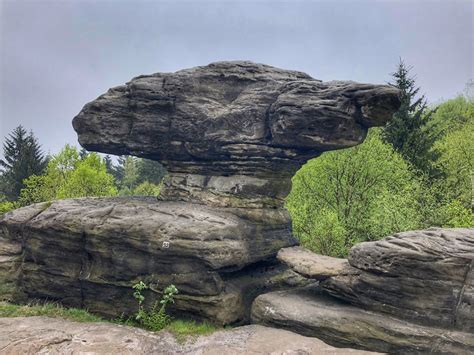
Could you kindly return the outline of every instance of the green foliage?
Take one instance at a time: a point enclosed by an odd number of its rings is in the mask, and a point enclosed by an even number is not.
[[[455,99],[448,101],[438,106],[436,119],[444,126],[443,133],[433,147],[439,156],[435,164],[440,174],[431,184],[431,192],[437,203],[436,222],[441,225],[452,227],[463,227],[474,226],[473,204],[474,174],[474,101],[468,100],[461,96]]]
[[[111,168],[116,179],[119,190],[119,194],[123,196],[139,195],[140,196],[159,196],[160,184],[166,172],[163,166],[158,162],[146,159],[141,159],[130,156],[118,158],[118,165]]]
[[[416,86],[414,78],[410,76],[410,72],[411,68],[406,66],[404,62],[400,61],[396,72],[392,74],[395,82],[390,84],[401,90],[401,107],[386,126],[383,132],[383,137],[384,141],[392,145],[395,150],[405,159],[415,167],[419,172],[431,175],[435,173],[431,164],[436,158],[435,152],[431,149],[436,138],[432,130],[428,129],[432,126],[432,113],[427,109],[427,105],[424,95],[418,97],[420,88]]]
[[[57,194],[57,198],[66,198],[92,196],[113,196],[117,194],[117,191],[114,185],[114,180],[113,176],[107,173],[105,162],[95,153],[91,153],[76,164],[75,169],[71,171],[68,179],[64,180],[64,184],[59,187]]]
[[[174,334],[178,342],[184,342],[190,336],[205,335],[210,334],[218,330],[217,327],[207,322],[197,323],[196,321],[188,320],[174,320],[165,328],[169,331]]]
[[[133,191],[133,195],[136,196],[159,196],[161,191],[161,184],[157,185],[146,181],[136,187]]]
[[[4,202],[0,202],[0,215],[6,213],[15,209],[16,208],[16,204],[14,202],[6,201]]]
[[[0,302],[0,317],[17,317],[40,316],[63,318],[79,322],[99,322],[104,321],[100,317],[93,315],[82,309],[70,308],[66,308],[56,303],[31,303],[27,305],[18,305],[5,302]]]
[[[443,173],[442,179],[438,181],[438,185],[447,200],[459,199],[466,207],[470,206],[472,199],[472,185],[474,182],[474,114],[471,114],[466,122],[461,126],[456,129],[447,132],[443,138],[436,142],[434,149],[438,152],[440,156],[436,163],[437,168]]]
[[[9,201],[13,201],[17,199],[23,187],[24,189],[23,180],[34,174],[41,174],[46,166],[47,162],[42,152],[39,143],[31,131],[28,135],[26,130],[20,125],[7,137],[3,146],[4,156],[4,160],[0,160],[0,166],[1,170],[0,183],[1,192],[6,196]]]
[[[173,285],[168,285],[163,292],[162,298],[159,302],[155,302],[150,310],[146,310],[143,305],[145,298],[143,295],[144,290],[148,289],[147,285],[141,281],[133,286],[134,291],[133,295],[138,303],[138,310],[135,319],[139,324],[145,328],[153,331],[157,331],[161,330],[171,323],[171,317],[166,312],[166,308],[169,303],[174,303],[174,295],[178,294],[178,289]]]
[[[127,156],[124,161],[123,166],[123,176],[120,183],[120,195],[131,195],[133,191],[138,184],[138,177],[139,179],[138,170],[138,159],[131,156]]]
[[[166,174],[166,170],[159,162],[147,159],[140,159],[138,165],[138,182],[141,183],[145,182],[149,182],[155,185],[159,185],[162,181],[163,178]]]
[[[464,96],[460,95],[457,97],[447,101],[438,106],[433,113],[431,125],[438,139],[443,137],[446,133],[461,129],[466,124],[467,124],[474,119],[474,102]]]
[[[445,206],[442,206],[441,211],[442,218],[443,222],[443,227],[470,227],[474,226],[474,215],[471,210],[467,208],[458,200],[455,200]]]
[[[66,145],[59,153],[51,158],[46,169],[45,175],[33,175],[24,180],[25,187],[21,192],[19,200],[19,204],[23,206],[33,203],[47,201],[55,199],[92,196],[113,196],[117,194],[113,176],[107,173],[106,165],[99,155],[95,153],[86,154],[81,158],[76,148],[68,145]]]
[[[422,190],[421,184],[406,162],[391,146],[382,142],[379,129],[372,129],[363,144],[349,149],[324,153],[319,157],[308,162],[293,178],[293,189],[288,197],[286,205],[292,216],[294,233],[301,241],[303,245],[316,252],[336,256],[344,256],[353,244],[360,241],[380,239],[394,232],[416,228],[421,225],[421,214],[419,210],[417,198]]]

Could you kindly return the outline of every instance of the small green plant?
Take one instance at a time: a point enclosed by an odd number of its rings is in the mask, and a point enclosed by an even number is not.
[[[178,290],[174,285],[170,285],[164,289],[162,298],[159,302],[155,302],[153,306],[148,312],[143,305],[145,298],[142,293],[142,292],[150,287],[141,281],[133,286],[134,291],[133,295],[138,303],[138,310],[135,319],[138,324],[149,330],[157,331],[161,330],[170,324],[172,318],[166,313],[166,308],[169,303],[174,303],[174,295],[178,294]]]

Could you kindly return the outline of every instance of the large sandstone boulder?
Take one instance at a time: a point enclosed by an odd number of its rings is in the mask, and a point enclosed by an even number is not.
[[[340,82],[322,82],[302,73],[249,62],[219,62],[207,66],[137,77],[126,84],[112,89],[84,107],[72,122],[81,143],[86,149],[115,154],[129,154],[161,161],[170,172],[159,199],[123,199],[111,198],[68,200],[30,206],[6,215],[0,219],[0,281],[4,281],[6,297],[16,299],[49,298],[111,316],[136,311],[130,288],[141,279],[153,286],[146,299],[152,302],[164,286],[173,282],[180,291],[174,310],[209,319],[222,324],[247,321],[252,300],[262,292],[302,283],[306,280],[277,261],[276,256],[279,249],[297,245],[292,236],[290,218],[282,204],[291,187],[291,177],[303,163],[327,150],[349,147],[363,142],[369,127],[384,124],[400,106],[399,91],[391,86]]]
[[[255,322],[295,329],[302,334],[319,337],[333,344],[355,344],[365,349],[390,352],[425,352],[459,354],[474,352],[474,275],[473,271],[474,257],[474,229],[450,229],[433,228],[425,230],[398,233],[379,241],[358,244],[351,249],[348,260],[318,256],[297,246],[279,251],[279,259],[286,263],[295,271],[309,278],[321,281],[317,287],[265,294],[257,298],[253,304],[252,317]]]
[[[17,299],[47,298],[60,301],[65,305],[86,308],[93,312],[113,317],[136,312],[136,304],[132,296],[132,286],[140,280],[150,284],[152,290],[146,295],[151,304],[158,296],[161,290],[169,284],[175,284],[180,291],[174,309],[224,324],[247,320],[251,301],[261,290],[294,285],[304,281],[302,277],[275,261],[274,256],[280,248],[296,244],[287,226],[286,213],[279,209],[254,210],[242,209],[224,210],[190,203],[158,201],[154,198],[83,198],[58,201],[33,205],[6,214],[0,221],[0,264],[3,268],[5,290],[2,297]]]

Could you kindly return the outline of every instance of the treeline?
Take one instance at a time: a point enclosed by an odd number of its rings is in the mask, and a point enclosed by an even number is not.
[[[56,155],[48,156],[44,155],[38,142],[31,131],[30,134],[20,125],[7,137],[4,146],[4,159],[0,161],[0,165],[2,169],[0,177],[0,213],[34,203],[66,198],[93,196],[158,196],[160,192],[161,182],[167,172],[159,162],[127,156],[119,157],[115,165],[109,155],[102,158],[99,154],[67,145]]]
[[[363,144],[349,149],[327,152],[307,163],[293,178],[293,189],[287,200],[287,207],[292,215],[294,232],[300,239],[303,245],[319,253],[336,256],[345,256],[352,245],[362,241],[376,240],[396,232],[433,226],[454,227],[474,227],[473,202],[474,166],[474,101],[468,90],[473,88],[471,83],[465,94],[447,101],[434,108],[429,108],[423,96],[418,95],[419,91],[405,64],[401,62],[393,78],[393,84],[403,92],[401,108],[385,128],[371,129]]]

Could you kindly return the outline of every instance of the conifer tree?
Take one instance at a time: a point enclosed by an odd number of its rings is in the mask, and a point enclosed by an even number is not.
[[[411,67],[407,66],[401,59],[396,72],[392,74],[394,82],[389,84],[396,87],[401,90],[401,107],[384,129],[383,136],[384,141],[392,145],[395,150],[402,155],[403,158],[409,162],[417,169],[419,173],[425,173],[430,177],[434,172],[432,163],[436,160],[435,154],[431,149],[436,139],[430,130],[430,122],[432,114],[428,109],[426,100],[424,95],[418,96],[420,88],[416,86],[414,77],[410,76]]]
[[[147,181],[153,184],[159,184],[163,178],[166,174],[166,170],[162,164],[157,161],[146,159],[140,159],[138,166],[138,175],[139,173],[138,182],[141,183]]]
[[[2,180],[0,185],[2,192],[8,200],[13,201],[17,199],[22,188],[24,188],[23,180],[34,174],[38,175],[42,173],[47,165],[47,161],[36,138],[34,136],[32,132],[29,133],[20,125],[12,131],[5,141],[3,147],[4,155],[4,159],[0,159],[1,179]]]
[[[104,157],[104,160],[107,172],[108,173],[112,175],[114,175],[114,167],[113,162],[109,154]]]

